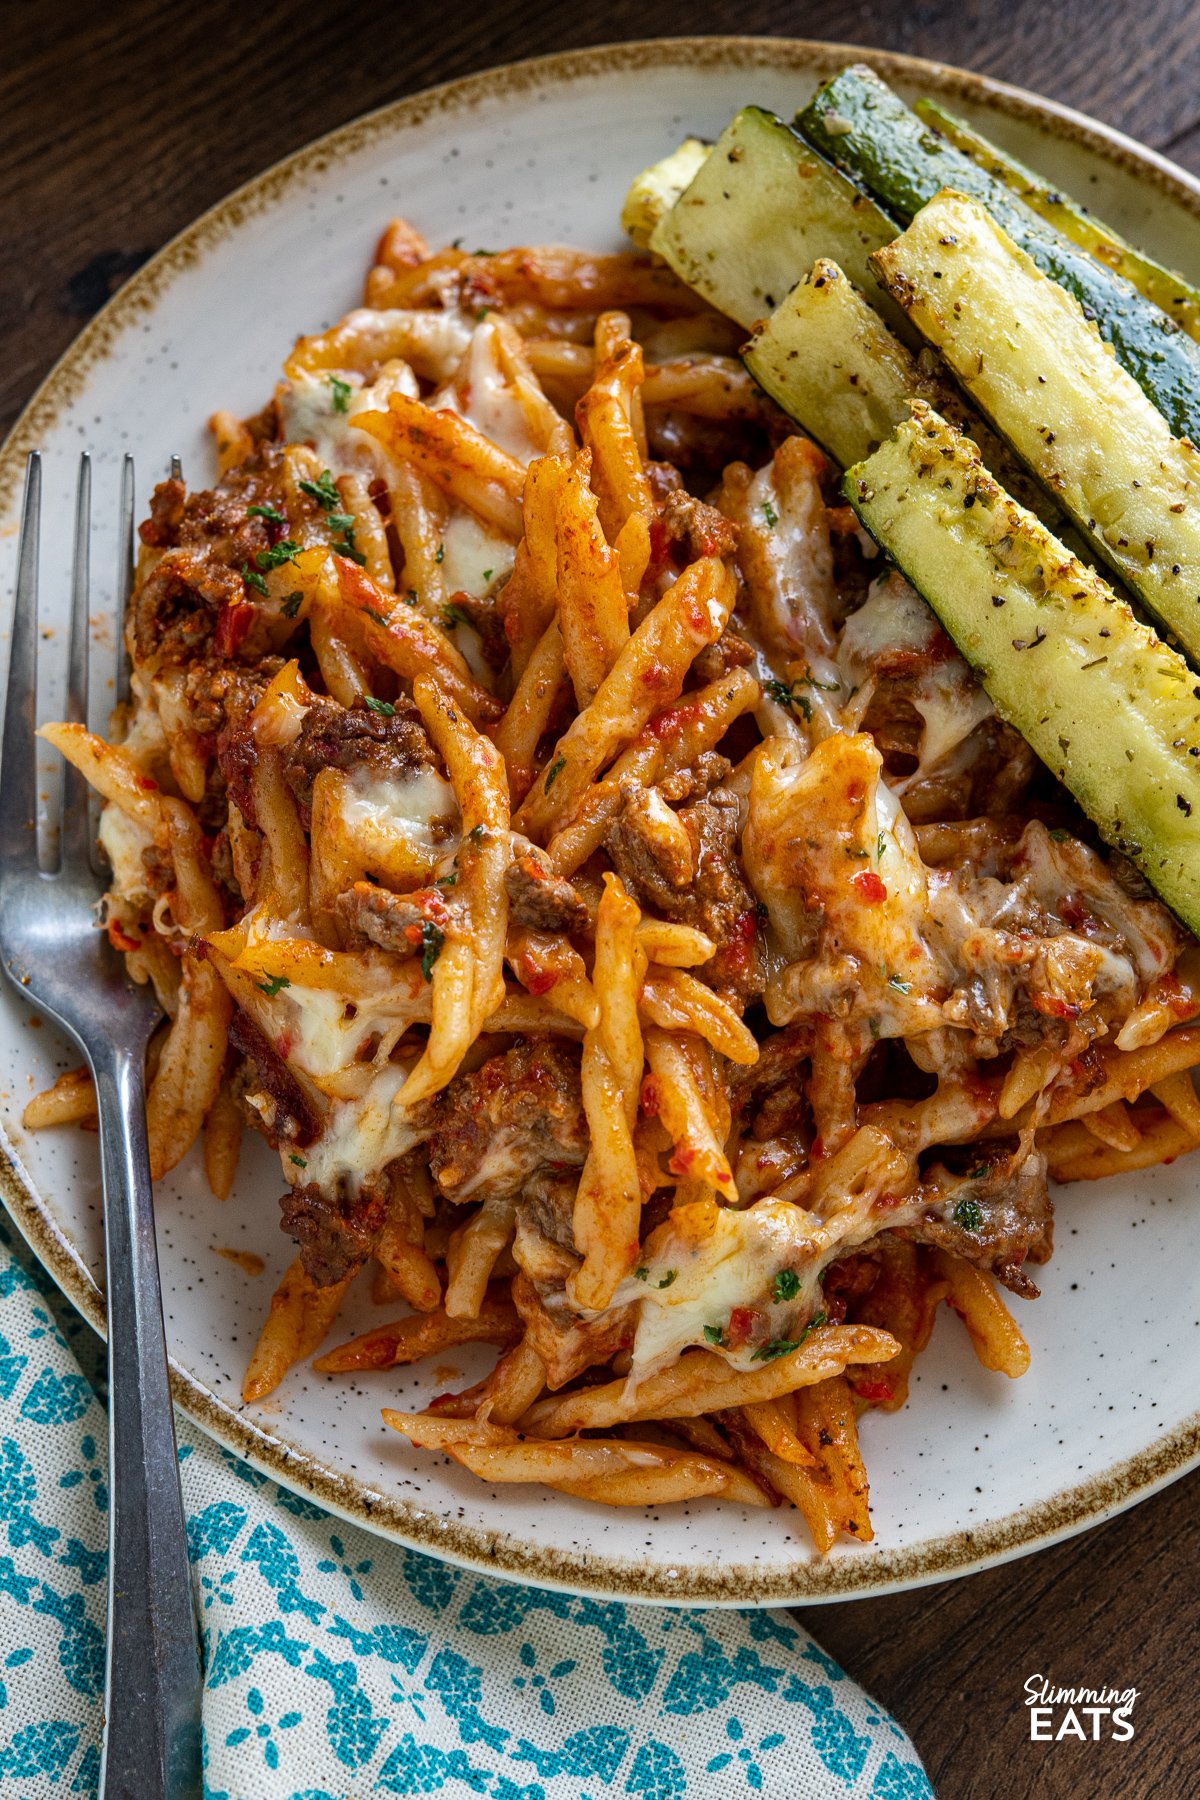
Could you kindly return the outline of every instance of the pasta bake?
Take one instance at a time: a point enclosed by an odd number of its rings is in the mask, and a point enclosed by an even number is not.
[[[384,231],[359,309],[293,348],[272,399],[250,420],[216,414],[214,485],[162,481],[151,498],[126,629],[132,693],[106,740],[66,723],[43,733],[104,797],[100,838],[112,872],[103,925],[135,981],[153,983],[165,1020],[152,1049],[147,1121],[156,1178],[198,1146],[216,1198],[229,1198],[247,1124],[279,1151],[282,1228],[297,1247],[246,1370],[245,1401],[260,1402],[303,1359],[334,1379],[494,1345],[491,1374],[386,1423],[490,1483],[538,1482],[593,1501],[636,1507],[703,1498],[799,1509],[818,1548],[871,1535],[859,1418],[903,1407],[912,1367],[945,1301],[987,1369],[1018,1377],[1030,1359],[1008,1299],[1032,1300],[1054,1231],[1050,1184],[1142,1168],[1200,1144],[1200,971],[1195,942],[1004,719],[921,595],[883,557],[840,492],[838,467],[762,390],[737,357],[745,332],[647,251],[600,255],[556,247],[436,251],[401,220]],[[89,1077],[78,1070],[30,1103],[26,1122],[46,1127],[95,1117]],[[381,1322],[349,1342],[327,1344],[350,1283],[371,1284]]]

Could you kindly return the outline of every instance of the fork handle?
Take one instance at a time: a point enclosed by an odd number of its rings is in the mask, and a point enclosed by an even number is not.
[[[102,1800],[201,1800],[201,1670],[170,1393],[154,1222],[141,1059],[110,1044],[91,1056],[98,1102],[106,1248],[109,1399],[109,1552],[105,1724],[99,1792]]]

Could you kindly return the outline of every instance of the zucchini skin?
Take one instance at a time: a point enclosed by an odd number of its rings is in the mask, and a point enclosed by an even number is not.
[[[675,204],[657,223],[649,247],[667,261],[679,277],[720,310],[748,329],[774,309],[819,256],[833,257],[869,292],[900,331],[909,331],[903,316],[877,284],[867,262],[870,252],[892,239],[897,229],[878,207],[777,116],[759,107],[746,107],[736,114]]]
[[[853,177],[899,221],[906,224],[942,187],[950,187],[981,202],[1048,276],[1072,293],[1093,319],[1121,362],[1168,421],[1174,434],[1200,443],[1200,346],[1125,280],[1064,237],[992,175],[931,130],[869,69],[851,66],[826,84],[797,118],[799,127],[811,144]]]
[[[954,114],[927,97],[916,100],[914,111],[954,146],[995,177],[1072,242],[1123,277],[1147,299],[1174,320],[1193,340],[1200,341],[1200,291],[1180,274],[1160,264],[1126,240],[1068,194],[1001,149]]]
[[[1194,934],[1200,928],[1200,684],[1185,662],[1134,615],[1097,574],[1079,563],[1034,516],[1014,502],[985,469],[975,446],[924,403],[916,401],[912,417],[872,456],[846,473],[843,491],[863,524],[928,602],[998,708],[1075,797],[1107,842],[1136,862],[1160,896]]]
[[[1062,288],[1047,279],[978,202],[945,190],[919,212],[908,230],[878,254],[877,267],[918,328],[945,359],[968,395],[1077,526],[1091,548],[1177,637],[1193,658],[1200,659],[1200,453],[1172,437],[1166,423]]]

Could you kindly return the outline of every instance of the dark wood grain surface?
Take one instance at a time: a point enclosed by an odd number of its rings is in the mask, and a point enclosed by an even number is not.
[[[952,62],[1034,88],[1089,112],[1200,171],[1200,7],[1187,0],[906,0],[814,0],[809,6],[750,0],[737,7],[696,0],[686,7],[647,0],[593,0],[591,7],[499,0],[486,7],[437,0],[335,5],[95,4],[95,0],[2,0],[0,17],[0,429],[5,429],[85,320],[145,257],[226,191],[290,150],[365,110],[434,82],[526,55],[637,36],[731,32],[805,36],[875,45]],[[910,1729],[944,1800],[1096,1800],[1200,1795],[1200,1734],[1193,1673],[1200,1597],[1200,1475],[1191,1476],[1124,1516],[1065,1545],[981,1575],[890,1598],[806,1610],[803,1617],[820,1640]],[[1038,1671],[1060,1685],[1138,1687],[1132,1743],[1031,1743],[1022,1684]]]

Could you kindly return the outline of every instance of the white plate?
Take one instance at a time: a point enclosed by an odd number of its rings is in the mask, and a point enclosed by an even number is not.
[[[193,1160],[160,1188],[157,1231],[178,1404],[228,1446],[289,1485],[397,1540],[532,1582],[632,1597],[746,1604],[837,1597],[912,1585],[1022,1552],[1102,1518],[1180,1473],[1200,1457],[1194,1373],[1200,1314],[1197,1172],[1188,1161],[1130,1181],[1069,1189],[1058,1201],[1058,1248],[1039,1302],[1021,1309],[1034,1367],[1018,1384],[979,1369],[957,1321],[944,1311],[902,1414],[869,1416],[862,1425],[876,1540],[815,1558],[796,1514],[700,1504],[651,1514],[611,1511],[538,1490],[490,1490],[382,1428],[381,1404],[419,1405],[433,1390],[432,1374],[388,1372],[354,1385],[298,1368],[266,1405],[242,1408],[239,1382],[271,1292],[293,1249],[278,1228],[276,1159],[250,1143],[235,1197],[220,1207]],[[0,461],[0,587],[11,592],[21,458],[33,444],[43,449],[49,513],[43,591],[51,617],[65,616],[68,507],[79,449],[95,452],[101,577],[112,565],[118,462],[126,448],[138,456],[140,506],[176,450],[194,481],[212,472],[205,419],[216,406],[247,414],[263,404],[294,336],[327,326],[357,301],[376,237],[391,215],[402,212],[435,242],[619,244],[618,211],[628,178],[690,131],[714,136],[740,104],[761,102],[788,117],[823,75],[862,52],[778,41],[692,40],[576,53],[482,75],[383,110],[290,159],[215,209],[145,268],[82,335],[28,409]],[[871,58],[906,94],[936,90],[1165,261],[1200,274],[1200,188],[1160,159],[1053,106],[929,64]],[[95,1138],[69,1131],[30,1136],[19,1125],[24,1100],[76,1058],[6,988],[0,995],[0,1120],[12,1165],[0,1175],[17,1222],[70,1298],[99,1325],[102,1254]],[[219,1256],[219,1248],[256,1252],[267,1266],[257,1278]],[[365,1297],[349,1307],[338,1332],[363,1328],[372,1312]]]

